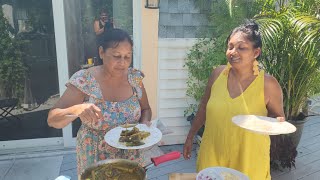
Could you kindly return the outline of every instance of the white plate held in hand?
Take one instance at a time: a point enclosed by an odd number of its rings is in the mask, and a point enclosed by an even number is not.
[[[150,136],[143,140],[143,141],[145,144],[138,146],[126,146],[125,143],[119,142],[120,135],[121,131],[126,129],[120,126],[119,126],[108,131],[104,137],[106,143],[113,147],[120,149],[141,149],[152,146],[160,141],[162,137],[162,133],[161,132],[158,128],[152,127],[148,127],[147,125],[143,124],[139,124],[134,127],[136,127],[141,131],[143,131],[150,132]],[[127,128],[129,130],[133,129],[131,128]]]
[[[296,127],[290,123],[285,121],[281,123],[278,119],[264,116],[250,115],[237,115],[232,118],[232,122],[238,126],[240,127],[256,133],[270,135],[288,134],[296,131]]]

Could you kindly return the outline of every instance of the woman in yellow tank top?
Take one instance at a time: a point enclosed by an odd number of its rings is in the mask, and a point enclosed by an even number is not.
[[[257,134],[238,127],[232,123],[231,118],[236,115],[245,114],[250,114],[273,117],[284,117],[282,92],[278,82],[275,78],[258,69],[258,63],[256,59],[260,56],[262,44],[260,34],[258,31],[258,25],[253,22],[249,22],[234,29],[229,36],[227,40],[228,44],[226,55],[228,62],[228,66],[220,66],[213,70],[208,82],[206,90],[193,124],[190,130],[184,146],[184,157],[189,160],[194,136],[201,126],[205,124],[205,129],[199,151],[197,162],[197,171],[210,167],[219,166],[228,167],[239,171],[247,175],[252,180],[260,180],[271,179],[270,174],[270,141],[269,136]]]

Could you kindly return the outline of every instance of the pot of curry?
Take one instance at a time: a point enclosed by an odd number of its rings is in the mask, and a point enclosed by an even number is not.
[[[124,159],[112,159],[104,160],[100,161],[93,165],[87,168],[81,175],[81,180],[146,180],[146,173],[147,169],[153,166],[156,166],[162,163],[180,158],[180,151],[174,151],[157,157],[151,158],[152,163],[144,167],[143,167],[136,162],[130,160]]]

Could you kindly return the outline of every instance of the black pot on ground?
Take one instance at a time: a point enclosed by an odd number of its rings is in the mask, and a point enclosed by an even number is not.
[[[291,121],[293,120],[288,120],[288,122],[294,125],[297,129],[295,132],[290,134],[289,136],[291,137],[293,145],[295,146],[293,147],[297,147],[299,144],[302,134],[304,127],[304,125],[307,120],[307,118],[302,119],[304,120],[299,120]]]
[[[287,121],[291,123],[298,129],[293,133],[284,135],[280,135],[270,136],[271,141],[270,154],[270,163],[271,169],[276,170],[283,170],[284,168],[288,168],[290,169],[295,166],[295,161],[297,154],[297,147],[300,141],[304,126],[304,124],[307,120],[306,116],[305,116],[301,113],[302,116],[300,116],[294,120],[289,120]],[[302,120],[297,120],[297,119],[301,119]]]

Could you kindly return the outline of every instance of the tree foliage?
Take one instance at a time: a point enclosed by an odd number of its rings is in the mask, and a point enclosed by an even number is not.
[[[2,93],[2,96],[9,97],[16,97],[21,98],[23,95],[23,85],[25,74],[25,67],[22,60],[22,53],[21,49],[24,42],[16,38],[14,34],[12,34],[9,30],[11,27],[4,15],[2,11],[0,11],[0,81]]]

